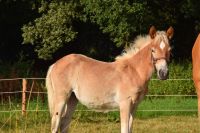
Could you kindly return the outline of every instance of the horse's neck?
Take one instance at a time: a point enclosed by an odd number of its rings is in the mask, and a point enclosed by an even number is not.
[[[152,57],[150,47],[150,45],[147,46],[142,49],[131,59],[134,64],[135,69],[136,69],[140,76],[140,77],[146,81],[147,81],[151,78],[152,74],[154,71],[154,66],[152,61]]]

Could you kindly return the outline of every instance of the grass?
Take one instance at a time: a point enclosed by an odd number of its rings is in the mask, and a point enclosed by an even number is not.
[[[200,126],[197,121],[197,102],[196,97],[151,97],[147,97],[140,105],[136,114],[133,127],[136,133],[199,133]],[[50,133],[50,119],[49,112],[37,112],[37,110],[48,110],[47,103],[42,103],[42,99],[38,98],[27,103],[27,109],[35,111],[36,112],[27,112],[27,115],[24,117],[21,116],[21,102],[19,98],[21,94],[14,95],[12,94],[11,98],[4,100],[4,95],[0,95],[0,133]],[[119,133],[120,127],[119,112],[111,112],[106,114],[93,112],[89,111],[82,111],[80,112],[75,112],[73,118],[70,128],[70,133],[89,133],[93,132],[98,133]],[[195,94],[195,90],[192,80],[165,80],[167,81],[151,80],[149,86],[149,94]],[[27,77],[28,75],[32,75],[30,70],[32,63],[30,62],[24,62],[18,61],[16,64],[8,63],[1,66],[1,75],[4,75],[6,77]],[[183,60],[182,62],[178,62],[172,61],[169,66],[169,79],[191,79],[192,70],[192,66],[191,61],[187,60]],[[8,87],[10,91],[21,90],[21,81],[5,81],[0,84],[1,91],[7,91]],[[38,91],[43,90],[44,86],[44,81],[37,81],[37,85],[34,91]],[[77,108],[79,110],[85,110],[86,108],[79,104]],[[21,70],[17,73],[12,73],[11,74],[12,70]],[[167,111],[144,111],[147,110],[169,110]],[[190,111],[172,111],[170,110],[192,110]],[[157,78],[155,73],[153,78]],[[42,72],[40,75],[44,75]],[[31,85],[30,79],[29,81],[30,85]],[[6,94],[5,98],[8,96]],[[35,97],[36,95],[32,96]],[[6,111],[8,112],[1,112]]]
[[[134,121],[133,128],[135,133],[189,133],[200,133],[198,121],[196,116],[159,116],[161,117],[151,118],[141,118],[137,117]],[[29,114],[32,117],[23,118],[22,119],[20,115],[15,114],[14,116],[13,114],[12,122],[8,122],[5,127],[0,129],[0,133],[20,133],[24,132],[29,133],[49,133],[50,131],[50,120],[48,116],[43,113],[41,113],[37,115]],[[103,117],[98,118],[98,120],[84,120],[81,118],[73,118],[73,120],[70,126],[70,133],[89,133],[93,132],[98,133],[108,133],[106,132],[114,133],[118,133],[120,130],[120,122],[118,121],[108,121],[106,115]]]
[[[168,97],[164,98],[160,97],[146,97],[146,99],[139,105],[133,127],[136,133],[153,133],[157,132],[162,133],[196,133],[200,132],[198,124],[197,115],[197,102],[196,97]],[[30,101],[28,110],[33,110],[37,111],[35,112],[27,112],[27,115],[23,117],[21,116],[21,112],[11,110],[21,110],[21,104],[19,103],[10,102],[10,104],[1,104],[0,111],[8,110],[8,112],[0,113],[0,133],[20,133],[24,132],[29,133],[50,133],[50,117],[48,112],[37,112],[38,110],[44,110],[48,109],[47,103],[42,103],[39,99]],[[117,133],[120,131],[120,127],[119,112],[101,113],[94,112],[88,111],[76,111],[73,116],[72,122],[70,126],[70,133],[77,133],[79,132],[84,133],[89,133],[93,132],[98,133],[105,133],[109,132],[113,133]],[[77,108],[79,110],[85,110],[86,108],[80,104],[79,104]],[[194,110],[190,112],[169,111],[172,110]],[[162,111],[150,112],[144,110],[169,110],[166,112]]]
[[[196,115],[197,109],[197,101],[196,97],[165,97],[167,98],[159,97],[146,97],[146,100],[141,103],[138,108],[138,110],[142,110],[143,111],[148,110],[152,110],[157,111],[155,110],[159,110],[161,111],[154,112],[148,111],[150,112],[138,112],[137,115],[138,117],[142,117],[143,118],[148,117],[148,118],[152,116],[153,117],[162,116],[162,115],[166,116],[175,115]]]
[[[161,116],[163,117],[154,118],[150,118],[144,119],[136,118],[133,124],[133,127],[134,133],[199,133],[200,131],[198,121],[196,117],[186,116]],[[78,132],[85,133],[89,133],[93,132],[98,133],[119,133],[120,129],[120,123],[118,122],[111,122],[102,120],[98,122],[83,122],[74,120],[71,125],[71,127],[70,131],[74,133],[80,133]]]

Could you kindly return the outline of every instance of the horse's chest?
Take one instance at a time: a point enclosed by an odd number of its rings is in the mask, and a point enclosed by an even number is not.
[[[132,101],[136,103],[140,102],[142,99],[143,101],[143,99],[146,94],[148,90],[147,89],[143,89],[143,90],[136,93],[135,97],[132,98]]]

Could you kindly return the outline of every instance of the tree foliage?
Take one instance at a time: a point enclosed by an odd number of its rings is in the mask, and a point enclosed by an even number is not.
[[[200,10],[199,6],[200,2],[197,0],[176,0],[178,1],[166,0],[161,1],[159,0],[133,0],[87,0],[67,0],[69,1],[62,0],[58,1],[42,0],[43,1],[38,0],[34,1],[22,0],[17,1],[13,0],[0,1],[1,12],[0,14],[1,38],[1,52],[4,56],[6,50],[10,49],[9,53],[13,53],[13,56],[22,51],[27,51],[24,47],[29,47],[34,49],[39,58],[44,59],[49,59],[62,48],[74,49],[74,47],[78,47],[83,50],[90,49],[89,52],[99,54],[101,47],[104,51],[108,51],[112,49],[116,46],[120,48],[129,43],[136,35],[146,33],[151,25],[155,25],[159,29],[167,29],[171,24],[175,29],[175,37],[173,41],[178,54],[177,57],[183,56],[188,57],[195,37],[198,31],[200,31],[200,18],[199,16]],[[98,45],[92,40],[100,41]],[[23,39],[23,44],[29,44],[27,45],[20,45]],[[20,29],[22,26],[22,38]],[[109,44],[109,48],[105,45]],[[81,45],[76,44],[81,42]]]
[[[52,53],[53,53],[65,44],[73,40],[76,36],[77,32],[74,31],[72,25],[72,19],[75,18],[77,12],[73,11],[75,10],[75,6],[72,2],[68,3],[62,2],[50,2],[52,3],[43,2],[40,8],[39,9],[40,14],[41,12],[41,17],[37,18],[34,22],[24,26],[22,29],[24,31],[23,35],[24,41],[24,43],[30,43],[35,46],[35,50],[38,54],[39,57],[45,59],[50,58]]]
[[[137,1],[131,2],[127,0],[122,1],[120,0],[110,0],[102,2],[101,0],[92,1],[88,0],[81,0],[83,6],[84,4],[84,11],[85,13],[88,17],[91,22],[96,24],[99,26],[103,33],[109,33],[112,40],[119,46],[123,44],[125,44],[123,43],[129,40],[130,34],[137,31],[139,27],[138,23],[142,20],[142,17],[144,17],[145,7],[146,6],[145,2]]]
[[[99,26],[103,33],[108,33],[112,41],[118,46],[122,45],[129,40],[130,34],[134,32],[138,29],[138,25],[137,25],[140,21],[144,12],[144,7],[145,3],[137,2],[131,2],[127,0],[123,1],[110,0],[102,2],[101,0],[91,1],[90,0],[74,1],[74,0],[66,2],[65,1],[59,2],[55,1],[51,2],[42,2],[41,6],[39,9],[39,13],[41,13],[41,17],[37,18],[34,22],[31,22],[22,28],[23,32],[24,43],[30,43],[35,46],[35,50],[38,54],[39,57],[45,59],[49,59],[52,55],[54,53],[60,48],[72,41],[76,38],[77,32],[73,26],[73,22],[91,23],[95,24]]]

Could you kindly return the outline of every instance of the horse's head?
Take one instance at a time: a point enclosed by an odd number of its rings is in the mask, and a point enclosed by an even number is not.
[[[167,66],[170,59],[171,48],[169,44],[169,39],[171,39],[173,35],[174,31],[174,30],[171,26],[166,32],[162,31],[156,31],[155,27],[153,25],[150,29],[149,34],[152,40],[151,51],[152,57],[152,61],[156,69],[158,78],[162,80],[164,80],[168,78],[168,66]]]

